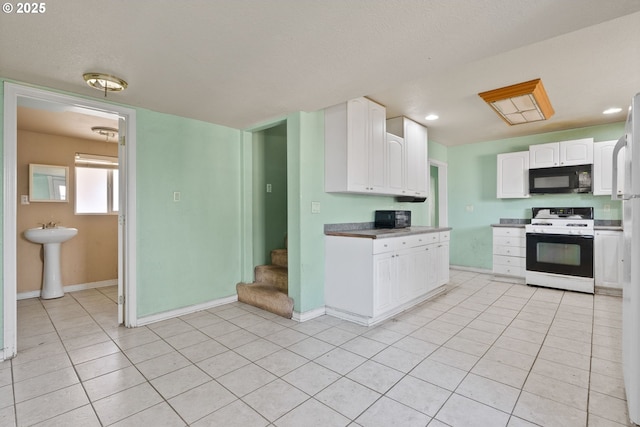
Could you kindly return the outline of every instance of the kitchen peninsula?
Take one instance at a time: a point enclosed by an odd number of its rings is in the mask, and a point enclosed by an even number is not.
[[[367,326],[376,324],[427,299],[444,291],[444,285],[449,281],[449,241],[451,227],[414,226],[405,228],[387,229],[373,229],[373,223],[357,223],[353,224],[329,224],[325,226],[325,304],[327,314]]]

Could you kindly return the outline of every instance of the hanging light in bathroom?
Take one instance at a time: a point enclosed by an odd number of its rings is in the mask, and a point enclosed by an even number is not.
[[[108,92],[117,92],[122,91],[128,87],[128,83],[124,80],[118,77],[111,75],[100,73],[92,73],[83,73],[83,78],[88,85],[98,90],[104,91],[104,96],[106,97]]]

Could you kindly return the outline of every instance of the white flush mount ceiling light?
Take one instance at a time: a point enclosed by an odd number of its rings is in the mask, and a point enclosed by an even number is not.
[[[484,92],[478,94],[486,103],[490,105],[499,116],[510,125],[520,124],[545,120],[549,118],[554,114],[554,110],[548,98],[541,80],[537,79],[493,90]]]
[[[614,114],[618,113],[622,111],[622,108],[616,107],[612,107],[603,111],[603,114],[607,115]]]
[[[85,73],[83,77],[85,81],[89,86],[99,90],[103,91],[106,97],[108,92],[117,92],[122,91],[128,87],[128,83],[122,79],[118,77],[106,74],[98,73]]]
[[[111,138],[116,138],[118,134],[118,129],[110,127],[99,126],[95,126],[91,128],[93,132],[106,137],[105,141],[108,142],[110,137]]]
[[[425,120],[429,121],[433,121],[438,119],[439,117],[438,115],[434,114],[430,114],[425,117]]]

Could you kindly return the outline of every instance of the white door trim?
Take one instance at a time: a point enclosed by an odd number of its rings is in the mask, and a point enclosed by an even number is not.
[[[435,160],[429,160],[429,167],[434,166],[438,168],[438,214],[439,222],[438,226],[443,227],[448,227],[448,204],[447,189],[448,185],[447,180],[447,163]]]
[[[3,191],[4,197],[2,234],[3,232],[3,275],[2,279],[3,293],[3,359],[9,359],[17,355],[17,308],[16,304],[17,280],[17,260],[16,256],[17,238],[17,112],[18,97],[27,97],[110,113],[116,114],[125,119],[127,138],[125,149],[126,155],[125,171],[127,192],[126,196],[124,238],[125,270],[121,273],[125,282],[125,309],[124,318],[125,326],[133,327],[137,325],[136,294],[136,177],[135,171],[136,157],[136,113],[134,109],[92,100],[65,95],[31,87],[5,82],[4,87],[3,154]]]

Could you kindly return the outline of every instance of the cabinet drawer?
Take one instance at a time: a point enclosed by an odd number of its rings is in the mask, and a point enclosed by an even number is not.
[[[522,227],[518,228],[502,227],[493,227],[493,233],[494,237],[499,236],[512,237],[516,237],[525,238],[525,229]]]
[[[493,260],[494,267],[497,265],[517,267],[522,268],[526,268],[526,263],[525,258],[512,256],[494,255]]]
[[[494,245],[494,255],[502,255],[506,256],[525,257],[526,255],[526,251],[525,247],[519,247],[500,245]]]
[[[394,251],[398,249],[401,241],[397,238],[385,238],[383,239],[373,239],[373,254],[375,254],[387,252]]]
[[[523,277],[525,276],[525,269],[522,267],[513,266],[499,265],[494,265],[493,270],[494,274],[514,276]]]
[[[493,244],[497,246],[505,246],[522,247],[526,247],[526,241],[524,237],[520,238],[521,237],[503,236],[494,236]]]
[[[421,234],[408,236],[402,240],[407,242],[401,246],[402,248],[407,247],[412,247],[423,246],[432,242],[431,239],[431,233],[427,234]]]
[[[448,231],[444,231],[446,232],[440,232],[439,235],[439,241],[442,242],[446,242],[450,241],[450,232]]]

